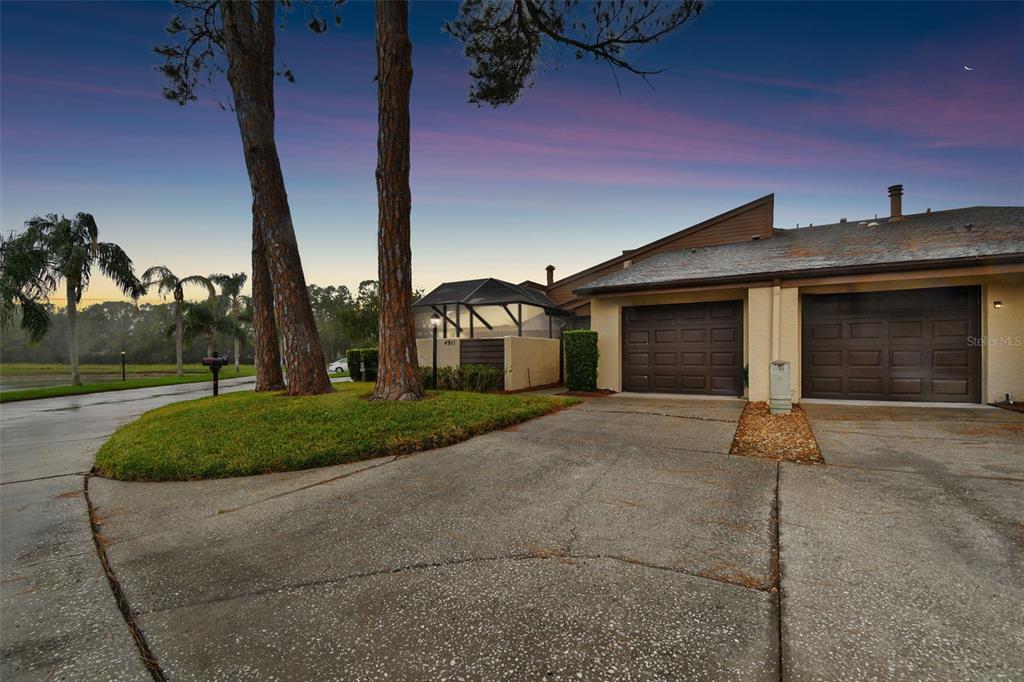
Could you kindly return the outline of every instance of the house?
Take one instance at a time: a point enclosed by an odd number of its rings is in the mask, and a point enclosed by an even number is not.
[[[776,229],[773,220],[774,195],[769,195],[558,280],[549,265],[546,285],[527,281],[521,286],[543,292],[556,307],[572,315],[572,326],[599,332],[599,387],[620,391],[741,396],[760,402],[769,398],[769,367],[772,360],[790,363],[790,393],[794,403],[803,398],[886,400],[975,403],[1001,401],[1007,393],[1024,398],[1024,207],[972,207],[904,215],[901,184],[889,187],[889,217],[793,229]]]

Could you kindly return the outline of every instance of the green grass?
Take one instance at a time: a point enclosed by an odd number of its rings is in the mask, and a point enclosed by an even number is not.
[[[65,364],[33,363],[0,363],[0,375],[22,376],[27,375],[65,375],[70,376],[70,366]],[[126,364],[126,370],[128,374],[174,374],[176,370],[175,365],[171,364]],[[93,374],[111,374],[120,373],[121,369],[120,364],[80,364],[80,372],[83,377]],[[187,374],[209,374],[209,368],[201,364],[183,364],[183,371]]]
[[[67,396],[171,385],[213,381],[208,367],[203,367],[204,373],[186,373],[182,378],[175,375],[167,376],[155,376],[139,378],[130,378],[125,381],[118,380],[95,383],[87,383],[77,386],[68,385],[21,389],[0,392],[0,403],[5,403],[46,398]],[[241,366],[239,372],[235,373],[233,367],[222,369],[220,373],[221,380],[255,375],[255,368],[251,366]],[[83,379],[87,379],[87,375],[83,374]],[[172,364],[171,373],[174,369]]]
[[[365,399],[372,387],[369,383],[336,384],[334,393],[319,396],[288,397],[278,393],[236,393],[174,404],[150,411],[114,433],[98,452],[95,463],[102,475],[121,480],[156,481],[218,478],[311,468],[357,461],[380,456],[406,453],[453,444],[484,432],[516,424],[578,402],[573,399],[542,396],[438,392],[419,402],[372,402]]]

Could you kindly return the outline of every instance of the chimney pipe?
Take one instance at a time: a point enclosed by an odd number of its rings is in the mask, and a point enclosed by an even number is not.
[[[902,220],[903,216],[902,211],[902,202],[903,188],[902,184],[896,184],[888,187],[888,192],[890,199],[890,222],[896,222]]]
[[[547,280],[547,286],[551,286],[554,282],[554,278],[555,266],[551,265],[546,266]]]

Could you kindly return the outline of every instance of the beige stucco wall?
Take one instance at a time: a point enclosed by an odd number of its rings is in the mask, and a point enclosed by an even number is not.
[[[801,394],[801,314],[799,290],[795,288],[781,288],[780,295],[779,322],[779,345],[773,360],[785,361],[790,363],[790,390],[791,400],[795,403],[799,402]]]
[[[755,287],[748,290],[747,294],[748,336],[743,340],[747,348],[748,384],[748,399],[754,401],[767,401],[769,394],[769,364],[772,359],[771,341],[772,337],[772,312],[773,294],[772,287]]]
[[[460,338],[438,338],[438,367],[447,366],[460,367]],[[419,338],[417,342],[418,361],[421,367],[432,367],[432,338]]]
[[[1015,401],[1024,401],[1024,281],[1008,281],[1004,278],[992,278],[983,286],[982,325],[985,344],[982,348],[983,358],[983,390],[986,402],[996,402],[1004,399],[1006,393],[1012,394]],[[998,300],[1002,305],[998,309],[993,306]]]
[[[520,390],[532,387],[554,384],[559,381],[559,340],[553,339],[507,336],[504,340],[504,351],[506,368],[505,381],[505,390],[510,391]]]
[[[791,368],[791,393],[794,403],[801,399],[801,294],[876,291],[934,287],[977,285],[982,287],[982,332],[986,340],[982,348],[982,393],[986,402],[1001,400],[1007,392],[1014,394],[1017,400],[1024,400],[1024,266],[996,266],[967,269],[895,274],[887,278],[877,275],[850,276],[809,280],[784,281],[775,285],[766,283],[744,289],[726,288],[596,297],[592,301],[591,328],[598,332],[599,357],[598,382],[600,387],[621,391],[621,319],[623,307],[723,300],[744,300],[744,362],[749,368],[749,400],[766,401],[769,394],[768,365],[773,360],[789,361]],[[995,300],[1003,304],[998,310],[994,306]]]

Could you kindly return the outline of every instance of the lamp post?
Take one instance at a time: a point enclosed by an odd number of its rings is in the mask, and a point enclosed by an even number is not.
[[[126,381],[126,352],[122,350],[121,355],[121,363],[122,377],[122,381]]]
[[[432,328],[432,374],[431,389],[437,390],[437,351],[438,329],[443,319],[436,312],[430,316],[430,324]]]

